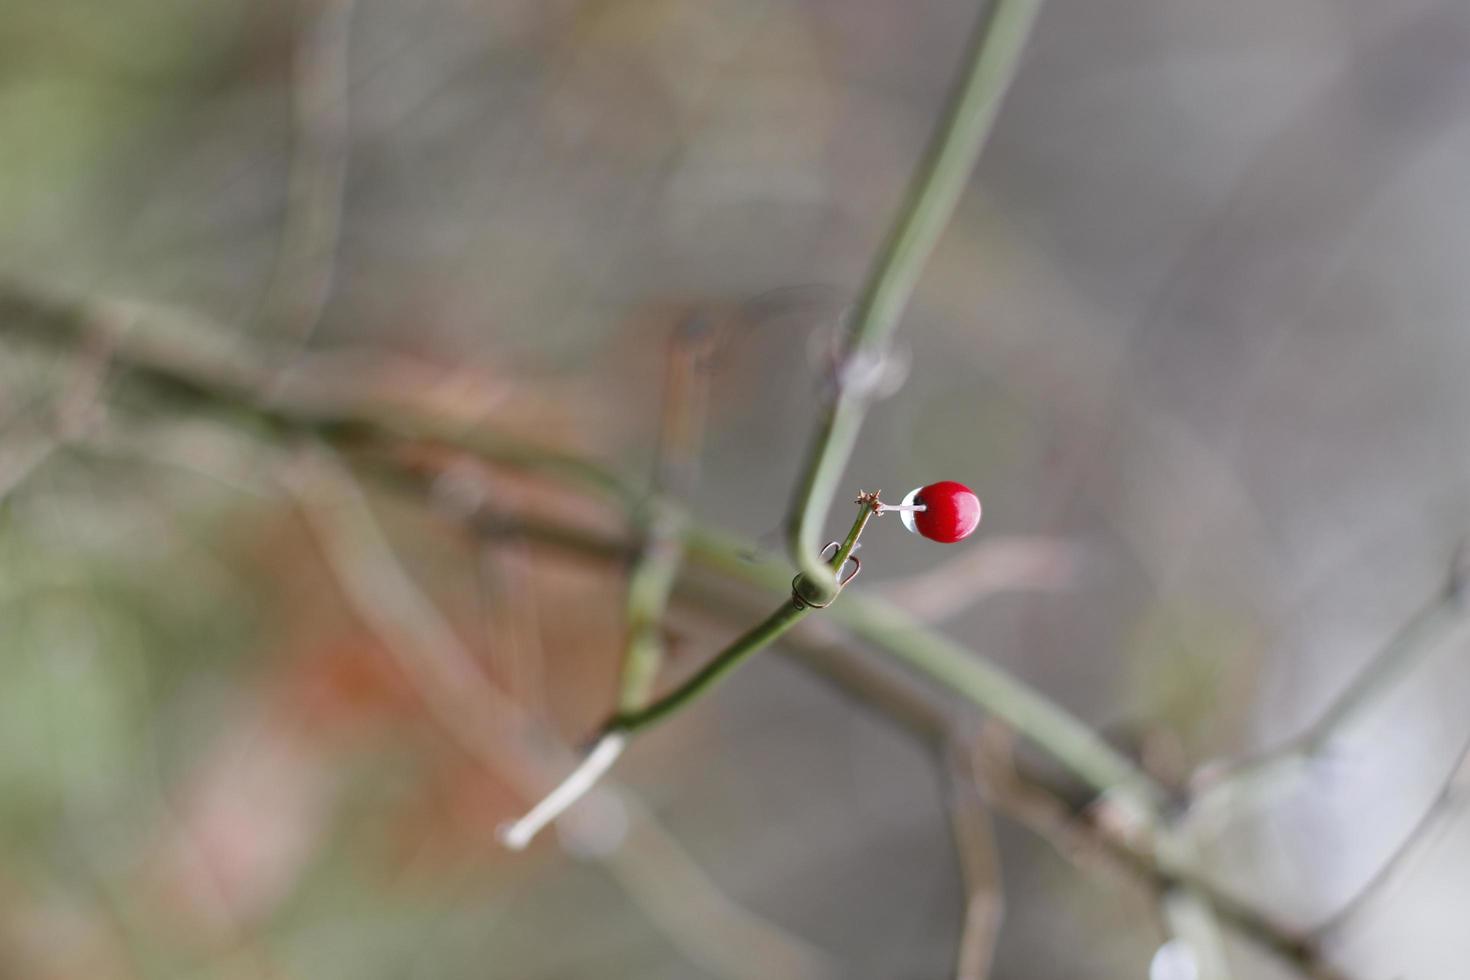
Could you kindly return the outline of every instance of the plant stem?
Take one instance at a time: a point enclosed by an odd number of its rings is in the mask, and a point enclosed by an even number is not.
[[[78,300],[0,278],[0,334],[61,352],[81,350],[100,342],[107,351],[107,365],[115,381],[178,409],[207,414],[264,438],[311,436],[340,449],[403,448],[405,443],[469,454],[508,468],[534,472],[599,493],[631,511],[644,497],[606,465],[584,456],[536,445],[487,429],[473,421],[448,419],[434,413],[407,408],[324,404],[307,392],[281,389],[263,399],[268,375],[260,359],[237,351],[207,351],[204,344],[183,351],[132,336],[120,339],[114,335],[140,317],[154,316],[166,322],[192,319],[175,311],[140,311],[127,304]],[[193,333],[217,337],[224,329],[206,321],[191,322]]]
[[[501,843],[510,850],[524,850],[535,836],[591,790],[619,758],[626,747],[627,736],[619,732],[609,732],[601,736],[593,748],[567,777],[522,817],[498,829],[497,836]]]
[[[752,655],[772,643],[807,615],[813,607],[795,595],[770,615],[738,638],[686,681],[656,701],[634,710],[621,710],[605,727],[605,731],[632,734],[648,728],[670,716],[706,692]],[[864,501],[852,526],[828,567],[835,576],[851,556],[864,529],[876,511],[871,504]],[[793,588],[795,592],[805,594],[805,581],[799,581]]]
[[[1015,74],[1042,0],[992,0],[973,32],[963,68],[887,238],[871,268],[854,312],[832,392],[818,423],[788,515],[790,555],[821,600],[835,591],[835,581],[817,557],[822,529],[849,460],[892,335],[917,284],[922,269],[950,219],[994,123],[1002,99]]]
[[[713,335],[704,318],[696,313],[679,324],[669,344],[662,424],[650,499],[641,512],[641,543],[629,569],[626,608],[626,637],[618,698],[618,711],[632,711],[644,706],[651,698],[664,657],[661,627],[683,557],[683,534],[687,518],[678,505],[689,497],[696,481],[708,399],[709,358]]]
[[[861,601],[834,606],[830,615],[838,624],[927,679],[1000,718],[1050,754],[1098,793],[1133,795],[1161,804],[1167,794],[1141,768],[1095,733],[1090,727],[1037,691],[955,641],[916,622],[891,604],[866,594]],[[701,528],[691,528],[687,546],[690,559],[739,580],[765,588],[779,588],[785,574],[778,565],[752,563],[741,557],[748,552],[742,542]]]

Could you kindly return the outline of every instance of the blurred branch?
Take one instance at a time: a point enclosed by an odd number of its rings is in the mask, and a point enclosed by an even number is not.
[[[957,980],[986,980],[990,973],[996,945],[1004,915],[1004,898],[999,853],[991,820],[977,782],[974,760],[965,741],[955,739],[946,753],[949,794],[949,815],[966,891],[965,911],[956,971]]]
[[[37,433],[30,433],[18,439],[12,434],[7,433],[4,445],[0,447],[0,504],[20,485],[34,473],[61,447],[61,441],[53,436]]]
[[[545,649],[542,634],[540,600],[531,579],[535,559],[522,541],[504,540],[497,547],[488,542],[480,542],[474,562],[478,597],[481,609],[481,636],[488,646],[487,655],[500,664],[510,696],[538,718],[548,717],[549,707],[544,673]],[[490,642],[498,636],[499,643]]]
[[[661,923],[690,959],[719,976],[735,978],[809,980],[837,975],[828,954],[730,899],[637,797],[619,787],[606,784],[602,787],[622,801],[631,823],[622,845],[600,856],[626,891],[653,920]]]
[[[297,14],[305,21],[298,33],[294,55],[292,95],[293,122],[292,145],[285,214],[275,272],[266,292],[264,311],[266,322],[284,332],[288,345],[298,350],[308,344],[323,315],[335,278],[347,163],[350,148],[349,47],[355,0],[305,0]]]
[[[483,674],[448,622],[402,567],[357,483],[325,450],[303,453],[285,473],[285,484],[297,499],[351,608],[380,639],[435,721],[472,759],[515,784],[528,796],[538,795],[549,782],[547,772],[554,760],[538,763],[528,754],[531,743],[550,746],[553,742]],[[596,803],[639,820],[637,827],[617,841],[578,849],[605,865],[676,945],[701,964],[729,978],[781,977],[804,978],[826,975],[821,954],[727,899],[679,846],[625,790],[606,785]],[[691,923],[690,910],[698,910],[698,923]],[[763,950],[761,957],[751,957],[752,947]],[[599,836],[584,828],[582,835]]]
[[[30,424],[28,430],[18,435],[8,425],[0,449],[0,503],[71,441],[88,433],[93,428],[101,385],[112,346],[112,338],[107,332],[99,331],[87,338],[74,363],[69,365],[64,389],[54,405],[46,413],[49,417]]]
[[[1217,771],[1204,770],[1197,779],[1198,785],[1186,818],[1218,821],[1234,809],[1267,799],[1289,785],[1321,758],[1331,742],[1373,712],[1382,699],[1431,654],[1460,634],[1467,625],[1465,605],[1466,551],[1459,548],[1443,587],[1429,604],[1412,617],[1307,730],[1276,750]]]
[[[1069,543],[1052,537],[990,537],[966,549],[964,553],[925,572],[885,585],[883,592],[885,599],[917,620],[930,623],[950,618],[986,596],[1005,591],[1053,591],[1066,588],[1073,582],[1080,559],[1080,549]]]
[[[1189,975],[1196,980],[1229,980],[1231,975],[1221,926],[1209,897],[1203,890],[1187,882],[1161,890],[1159,901],[1163,919],[1175,949],[1189,958]]]
[[[1459,750],[1442,787],[1398,845],[1363,886],[1341,906],[1324,920],[1314,925],[1311,931],[1314,935],[1322,935],[1336,928],[1350,919],[1378,893],[1392,877],[1405,856],[1424,839],[1426,831],[1456,800],[1459,794],[1470,782],[1470,742],[1466,742]]]
[[[630,509],[638,504],[641,496],[609,469],[581,456],[531,444],[440,413],[413,410],[404,406],[345,405],[323,402],[306,383],[280,388],[264,398],[266,366],[247,352],[207,353],[198,344],[187,348],[128,335],[110,347],[108,360],[114,384],[131,384],[163,404],[188,413],[210,415],[265,437],[312,437],[341,449],[401,448],[407,445],[458,451],[504,468],[542,474],[600,494]],[[0,334],[69,354],[86,349],[102,338],[111,345],[120,320],[131,320],[134,311],[126,304],[69,299],[14,282],[0,282]],[[198,333],[218,336],[222,330],[210,322],[181,315]]]
[[[663,659],[662,622],[683,556],[683,506],[695,484],[705,424],[709,377],[708,362],[712,335],[704,318],[696,314],[677,326],[668,348],[663,416],[651,497],[643,512],[641,543],[630,567],[627,604],[627,634],[618,702],[619,712],[634,711],[646,705],[653,691]]]
[[[539,772],[528,765],[522,753],[514,749],[518,735],[529,729],[529,719],[484,676],[454,630],[397,560],[363,493],[344,468],[323,449],[301,453],[284,472],[284,484],[297,501],[349,606],[381,641],[405,678],[411,682],[431,715],[465,752],[532,794],[544,783]]]
[[[949,222],[993,126],[1001,102],[1016,71],[1041,4],[1040,0],[989,0],[972,34],[963,67],[882,249],[872,265],[852,316],[851,326],[829,396],[798,479],[788,516],[790,556],[822,600],[836,591],[835,581],[819,559],[822,530],[840,485],[877,380],[881,377],[890,341],[929,256]]]

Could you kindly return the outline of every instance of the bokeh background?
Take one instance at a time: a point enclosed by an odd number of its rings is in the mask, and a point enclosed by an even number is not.
[[[986,501],[981,549],[1056,559],[1064,575],[997,571],[943,615],[942,628],[1051,695],[1170,778],[1277,744],[1307,726],[1442,584],[1469,519],[1470,10],[1455,2],[1050,0],[986,154],[899,332],[906,383],[872,410],[846,482],[895,495],[937,478],[963,479]],[[286,383],[353,398],[424,401],[646,475],[655,455],[668,337],[692,313],[731,325],[713,375],[698,515],[780,549],[779,527],[819,400],[823,356],[923,149],[978,8],[955,0],[249,0],[7,0],[0,15],[0,271],[7,282],[126,304],[125,329],[170,349],[285,354]],[[929,977],[952,975],[964,901],[941,768],[905,735],[782,656],[763,656],[710,699],[638,744],[617,773],[659,841],[620,861],[617,840],[503,852],[492,831],[528,802],[513,781],[457,745],[339,578],[288,468],[248,430],[162,410],[108,411],[82,351],[42,351],[0,338],[0,978]],[[1358,978],[1451,979],[1470,957],[1470,820],[1452,774],[1470,730],[1464,636],[1452,633],[1283,794],[1211,827],[1204,847],[1216,875],[1285,922],[1308,928],[1365,894],[1326,934],[1331,957]],[[611,705],[622,638],[623,572],[504,538],[477,544],[434,507],[375,491],[369,503],[406,570],[478,671],[548,730],[576,743]],[[994,977],[1142,978],[1163,935],[1148,893],[998,822],[1007,910]],[[880,521],[865,540],[862,589],[901,597],[955,555]],[[678,671],[713,651],[739,623],[679,608],[668,623]],[[1231,945],[1239,977],[1294,976],[1244,943]],[[554,491],[503,476],[492,490],[516,506],[541,507]]]

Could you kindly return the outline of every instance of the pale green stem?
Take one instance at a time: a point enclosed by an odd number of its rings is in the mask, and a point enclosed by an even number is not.
[[[1165,797],[1161,788],[1140,768],[1070,713],[984,658],[942,634],[918,624],[899,609],[866,594],[861,601],[832,606],[831,618],[860,638],[930,680],[1001,719],[1058,760],[1099,794],[1108,793],[1161,803]],[[689,558],[734,578],[764,587],[779,588],[785,574],[776,564],[747,562],[742,556],[750,552],[743,542],[699,528],[691,528],[688,540]]]
[[[956,80],[944,111],[883,246],[870,269],[853,314],[831,395],[818,424],[798,481],[788,517],[790,553],[819,598],[835,591],[835,581],[818,558],[823,528],[850,457],[890,341],[927,260],[951,218],[994,123],[1002,99],[1015,74],[1042,0],[992,0],[974,29],[960,77]]]
[[[712,334],[703,318],[697,315],[678,325],[669,344],[662,425],[652,487],[652,498],[641,511],[642,539],[629,571],[626,611],[627,629],[617,710],[629,713],[650,701],[664,657],[662,624],[683,557],[683,533],[687,519],[679,506],[687,500],[695,483],[705,423]]]

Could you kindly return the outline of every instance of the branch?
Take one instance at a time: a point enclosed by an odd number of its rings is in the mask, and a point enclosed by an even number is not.
[[[1081,560],[1081,548],[1065,540],[1049,537],[991,536],[966,548],[963,553],[926,571],[885,585],[881,593],[885,599],[917,620],[927,623],[943,621],[972,606],[983,598],[1002,592],[1019,591],[1055,592],[1068,588],[1074,583]]]
[[[1352,918],[1392,877],[1402,860],[1417,843],[1424,839],[1425,832],[1457,798],[1470,776],[1470,742],[1466,742],[1459,750],[1442,787],[1398,845],[1363,886],[1342,905],[1323,920],[1312,927],[1311,931],[1315,936],[1324,934]]]
[[[307,22],[300,28],[294,52],[292,88],[293,131],[284,220],[275,271],[265,293],[264,319],[285,334],[288,345],[298,351],[307,344],[322,318],[335,278],[350,137],[349,130],[349,45],[355,0],[307,0]]]
[[[916,623],[902,611],[881,600],[865,595],[862,601],[835,605],[830,616],[847,630],[930,681],[1003,720],[1054,757],[1098,794],[1110,794],[1121,801],[1136,800],[1147,806],[1162,805],[1168,795],[1149,775],[1075,716],[997,666],[944,635]],[[787,573],[777,565],[747,562],[748,547],[744,542],[696,526],[690,530],[688,552],[691,560],[738,580],[769,589],[779,588]]]
[[[819,560],[823,527],[839,487],[885,358],[888,345],[928,258],[947,225],[992,128],[1003,97],[1015,73],[1041,4],[1040,0],[991,0],[973,31],[962,70],[886,240],[870,270],[857,304],[828,402],[820,419],[790,505],[788,546],[793,560],[822,599],[836,590],[835,581]]]
[[[1466,551],[1460,548],[1443,588],[1430,603],[1413,616],[1307,730],[1275,750],[1218,771],[1203,770],[1197,779],[1199,785],[1190,804],[1187,818],[1217,822],[1235,808],[1272,796],[1284,786],[1291,785],[1320,758],[1334,740],[1372,714],[1380,702],[1426,658],[1462,632],[1467,623],[1465,603]]]
[[[1190,972],[1170,973],[1171,977],[1190,977],[1194,980],[1229,980],[1231,974],[1220,924],[1209,896],[1204,890],[1187,883],[1162,889],[1159,903],[1165,925],[1171,938],[1155,955],[1185,958],[1187,964],[1180,967]],[[1194,857],[1192,850],[1187,856]]]
[[[135,336],[118,339],[119,325],[139,319],[183,321],[195,333],[218,336],[224,331],[217,325],[174,310],[141,309],[135,304],[71,299],[13,282],[0,282],[0,331],[12,338],[67,354],[101,345],[106,349],[114,383],[142,390],[148,397],[187,413],[208,415],[266,438],[308,438],[342,449],[401,449],[406,446],[457,451],[505,468],[540,474],[594,492],[632,511],[643,497],[609,468],[579,455],[550,449],[431,411],[416,411],[406,406],[350,405],[324,402],[308,382],[271,387],[264,362],[249,351],[207,352],[198,344],[188,350]],[[261,393],[273,387],[268,399]]]
[[[708,359],[712,336],[703,319],[695,315],[678,326],[669,346],[663,420],[652,488],[652,498],[645,507],[641,545],[630,567],[627,604],[627,634],[618,702],[619,711],[632,711],[644,706],[651,697],[664,656],[661,626],[683,556],[684,516],[678,505],[687,500],[695,483],[705,422],[708,388]]]
[[[956,971],[957,980],[986,980],[990,973],[1005,908],[999,853],[986,803],[980,791],[975,771],[976,763],[964,740],[952,739],[950,751],[946,752],[949,793],[949,815],[966,891],[965,911]]]

